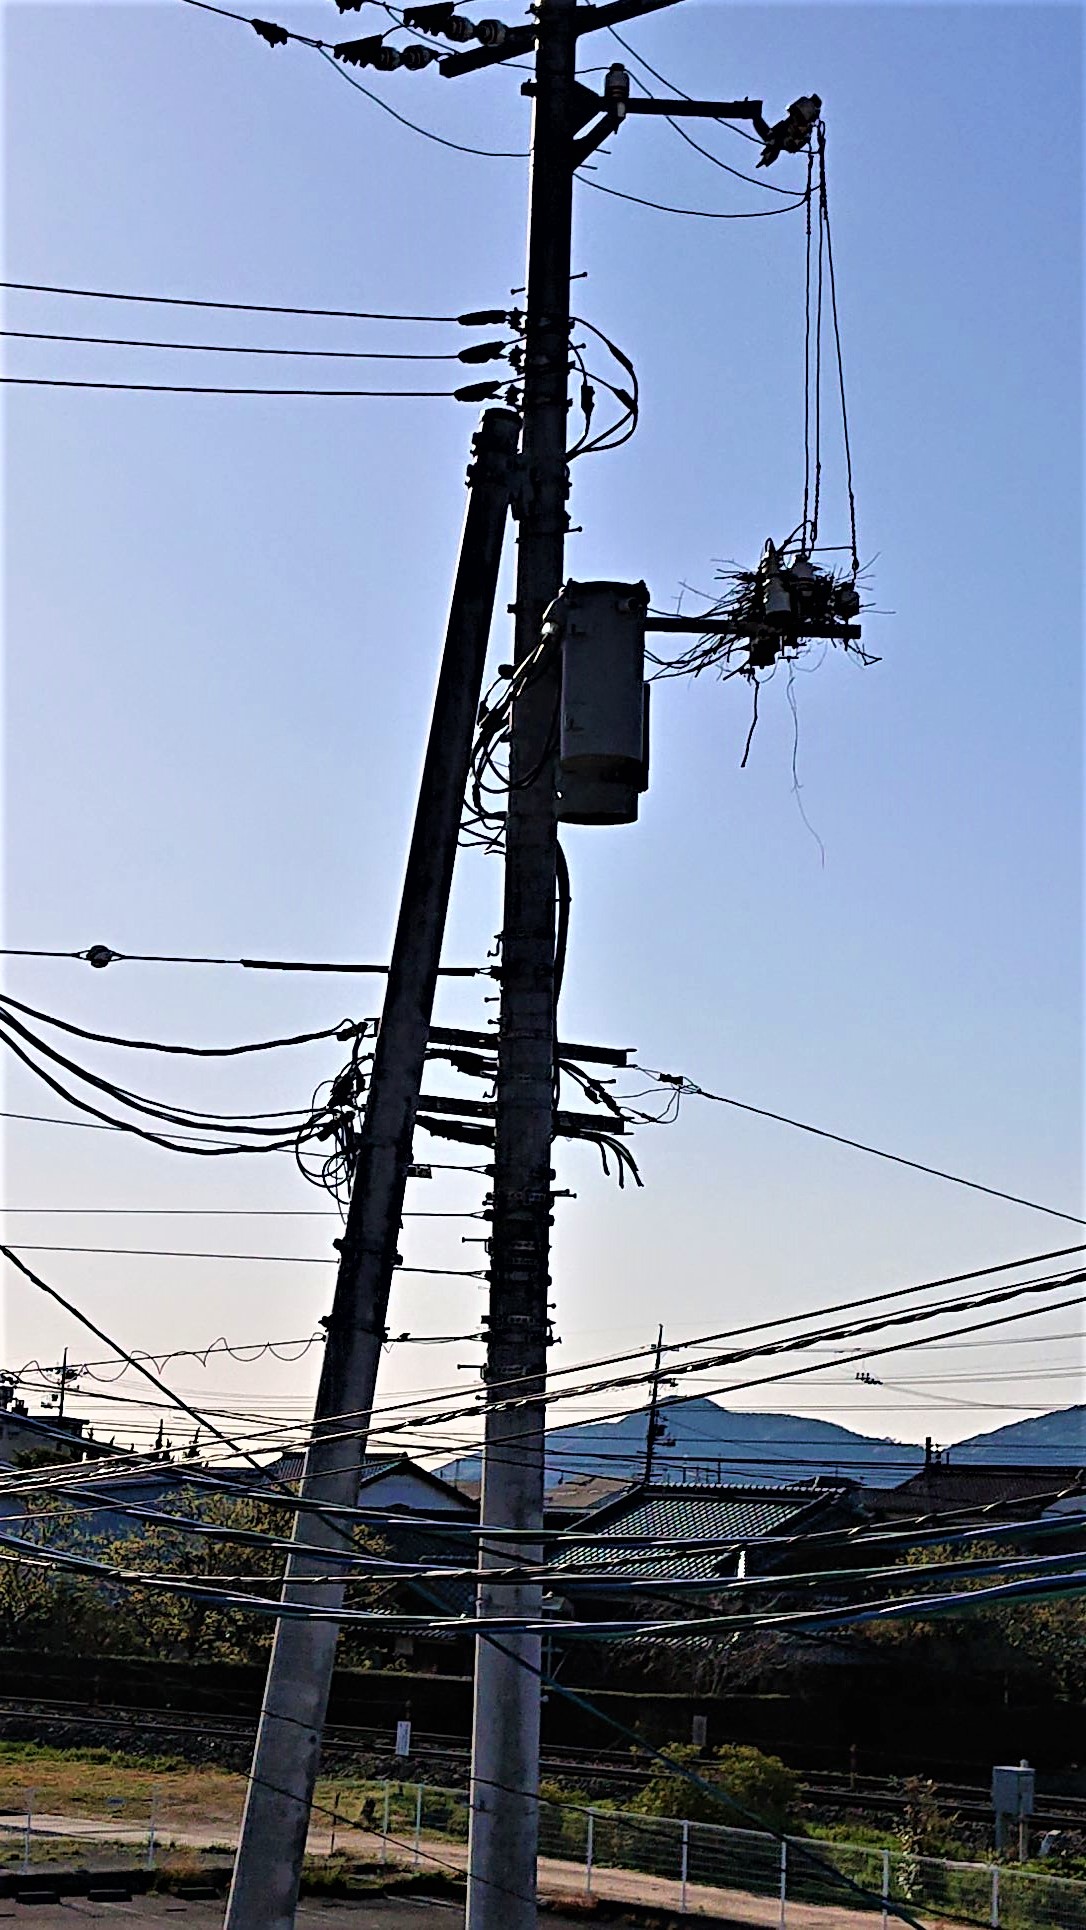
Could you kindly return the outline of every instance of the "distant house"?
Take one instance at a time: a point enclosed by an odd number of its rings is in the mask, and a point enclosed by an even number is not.
[[[976,1514],[978,1510],[992,1509],[993,1519],[1014,1514],[1031,1519],[1045,1511],[1060,1495],[1081,1493],[1086,1504],[1086,1467],[1048,1465],[1042,1466],[960,1463],[930,1456],[925,1466],[893,1489],[865,1490],[865,1512],[874,1520],[902,1520],[932,1515]]]
[[[56,1460],[87,1460],[118,1452],[111,1444],[96,1441],[83,1418],[30,1413],[25,1402],[16,1398],[10,1382],[0,1381],[0,1466],[9,1467],[16,1466],[20,1458],[30,1453],[45,1454]]]
[[[362,1460],[357,1493],[359,1506],[376,1511],[390,1510],[427,1516],[442,1515],[475,1517],[478,1508],[459,1488],[423,1467],[405,1454],[366,1454]],[[283,1454],[265,1466],[263,1475],[269,1483],[290,1484],[301,1480],[303,1464],[302,1452]]]
[[[819,1479],[811,1483],[778,1487],[692,1483],[641,1483],[593,1508],[576,1523],[576,1538],[552,1549],[553,1587],[561,1594],[563,1578],[578,1585],[569,1592],[584,1617],[632,1616],[647,1609],[660,1592],[694,1582],[731,1581],[738,1576],[770,1573],[784,1561],[807,1567],[811,1561],[796,1550],[792,1536],[852,1526],[858,1519],[855,1484]],[[704,1593],[691,1591],[689,1613],[696,1613]],[[639,1596],[637,1584],[644,1584],[645,1596]]]
[[[548,1491],[545,1501],[545,1522],[548,1527],[558,1528],[571,1524],[587,1512],[635,1491],[641,1485],[628,1477],[583,1473],[569,1476]]]

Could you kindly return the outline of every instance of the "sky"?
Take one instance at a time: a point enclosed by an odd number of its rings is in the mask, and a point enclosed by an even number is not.
[[[624,35],[678,88],[764,98],[772,120],[800,93],[821,93],[862,556],[874,606],[863,633],[877,664],[814,654],[796,681],[796,729],[781,681],[768,685],[745,769],[750,693],[742,682],[668,682],[655,691],[651,784],[637,827],[568,830],[574,908],[561,1025],[566,1036],[635,1048],[642,1064],[1065,1210],[1082,1214],[1081,15],[1072,5],[719,5],[687,0]],[[380,961],[389,950],[461,519],[474,407],[447,400],[216,397],[9,387],[4,394],[4,944],[13,947]],[[104,4],[5,7],[5,279],[215,300],[444,315],[511,302],[523,280],[526,161],[454,152],[400,125],[311,49],[266,46],[246,25],[173,0]],[[721,1328],[1071,1244],[1074,1227],[693,1097],[675,1125],[637,1136],[644,1189],[618,1191],[590,1149],[560,1146],[554,1265],[558,1365]],[[796,525],[803,483],[803,214],[728,222],[660,212],[591,191],[576,196],[575,307],[633,357],[642,387],[641,426],[628,447],[575,464],[570,574],[646,581],[666,608]],[[332,1219],[226,1217],[227,1210],[321,1208],[288,1159],[188,1161],[110,1134],[7,1120],[3,1196],[11,1242],[295,1256],[266,1262],[28,1251],[26,1258],[123,1346],[158,1350],[309,1337],[330,1302]],[[849,1365],[735,1404],[819,1414],[869,1433],[948,1442],[1082,1397],[1081,1309],[1011,1328],[998,1346],[928,1349],[862,1383]],[[234,969],[7,959],[10,993],[106,1033],[213,1043],[291,1033],[378,1011],[379,981],[255,974]],[[5,329],[273,346],[449,352],[466,339],[456,328],[216,313],[9,292]],[[8,339],[8,375],[321,387],[454,387],[460,364],[284,360]],[[590,180],[677,207],[736,214],[785,204],[692,151],[665,124],[637,119],[609,144]],[[395,1287],[389,1332],[465,1336],[458,1344],[390,1346],[381,1391],[469,1384],[484,1301],[480,1281],[404,1271]],[[378,99],[452,141],[521,155],[530,123],[515,71],[447,81],[433,71],[363,76]],[[223,1071],[97,1051],[92,1063],[184,1103],[246,1111],[301,1103],[338,1065],[335,1044]],[[207,1404],[301,1417],[316,1379],[317,1347],[299,1358],[175,1362],[172,1384]],[[8,1270],[3,1299],[6,1365],[109,1352]],[[459,863],[445,958],[483,964],[501,916],[499,864],[467,853]],[[479,1220],[413,1216],[403,1234],[407,1266],[473,1271],[485,1265]],[[485,1184],[472,1173],[412,1185],[414,1214],[472,1213]],[[838,416],[827,400],[823,537],[847,541]],[[330,40],[381,24],[334,7],[276,3],[272,18]],[[437,1018],[476,1027],[494,1017],[486,979],[444,986]],[[79,1409],[125,1440],[142,1418],[85,1380]],[[5,1108],[63,1116],[65,1105],[9,1063]],[[724,129],[698,127],[704,146],[745,172],[756,152]],[[602,34],[584,64],[622,56]],[[492,660],[510,651],[501,615]]]

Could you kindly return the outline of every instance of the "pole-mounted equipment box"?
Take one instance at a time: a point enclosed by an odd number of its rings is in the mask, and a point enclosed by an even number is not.
[[[1017,1765],[1002,1765],[994,1767],[992,1773],[992,1804],[996,1815],[1017,1818],[1032,1816],[1034,1809],[1035,1785],[1035,1770],[1024,1761]]]
[[[650,595],[644,583],[569,582],[552,610],[551,618],[562,645],[562,686],[560,712],[559,821],[588,824],[616,824],[636,821],[639,796],[648,782],[648,689],[645,683],[645,629]]]

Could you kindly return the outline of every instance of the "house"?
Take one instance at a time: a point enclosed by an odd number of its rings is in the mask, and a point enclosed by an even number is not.
[[[84,1419],[69,1415],[31,1414],[25,1402],[17,1398],[11,1380],[0,1379],[0,1467],[15,1467],[27,1454],[46,1455],[55,1460],[88,1460],[119,1452],[112,1444],[97,1441]]]
[[[554,1587],[560,1591],[565,1577],[579,1612],[587,1617],[634,1616],[670,1587],[681,1592],[683,1585],[767,1573],[784,1564],[810,1567],[810,1554],[796,1550],[791,1537],[852,1526],[857,1521],[856,1484],[821,1477],[809,1483],[778,1487],[698,1483],[640,1483],[590,1509],[577,1524],[575,1539],[559,1541],[553,1550]],[[710,1590],[690,1592],[690,1614]],[[644,1583],[646,1594],[641,1600],[629,1583]]]
[[[1086,1469],[1076,1467],[982,1464],[962,1464],[929,1455],[924,1466],[892,1489],[867,1489],[864,1494],[865,1513],[874,1521],[913,1520],[929,1515],[973,1515],[990,1509],[992,1519],[1036,1518],[1062,1495],[1080,1493],[1086,1507]]]

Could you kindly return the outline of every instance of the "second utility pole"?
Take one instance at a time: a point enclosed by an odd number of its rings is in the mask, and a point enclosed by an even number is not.
[[[555,1061],[556,747],[561,671],[557,655],[517,698],[513,719],[508,794],[487,1382],[495,1398],[486,1419],[482,1506],[481,1565],[507,1565],[513,1555],[538,1560],[542,1548],[502,1540],[501,1529],[543,1531],[544,1409],[541,1398],[508,1409],[499,1405],[503,1383],[518,1382],[517,1395],[543,1395],[546,1371]],[[514,659],[519,666],[539,647],[545,611],[563,586],[566,513],[573,173],[572,141],[577,128],[575,0],[541,0],[538,8],[524,356],[523,425]],[[541,1643],[538,1636],[513,1633],[493,1640],[481,1635],[476,1648],[467,1930],[536,1930]],[[483,1585],[478,1593],[480,1615],[538,1619],[542,1606],[539,1585]]]

